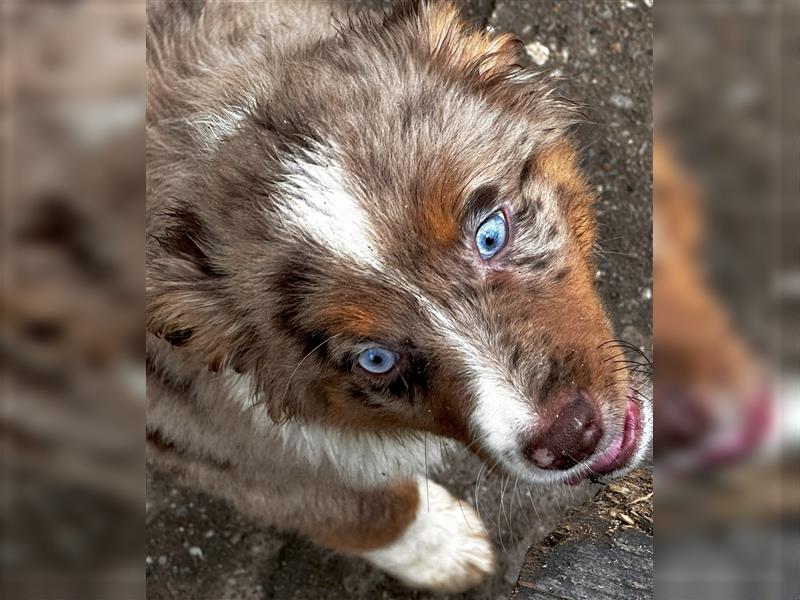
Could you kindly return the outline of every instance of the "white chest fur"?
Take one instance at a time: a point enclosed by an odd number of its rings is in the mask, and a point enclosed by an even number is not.
[[[250,418],[256,445],[262,444],[272,452],[265,460],[282,460],[312,473],[319,472],[334,473],[350,485],[361,487],[370,487],[402,477],[425,477],[433,473],[442,464],[445,452],[453,447],[453,442],[431,434],[417,433],[403,435],[368,432],[349,431],[327,426],[323,423],[304,423],[293,421],[277,423],[272,420],[263,404],[254,406],[250,379],[246,376],[231,374],[229,378],[232,398]]]

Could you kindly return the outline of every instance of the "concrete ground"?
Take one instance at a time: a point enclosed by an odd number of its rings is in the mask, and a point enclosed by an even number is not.
[[[597,282],[612,316],[618,336],[643,348],[650,349],[652,300],[651,174],[652,0],[593,2],[542,0],[470,0],[464,3],[466,14],[485,25],[517,33],[526,44],[529,62],[560,71],[565,79],[559,84],[563,94],[588,105],[588,123],[578,127],[578,138],[582,146],[586,173],[598,194],[599,247],[597,253]],[[198,600],[349,600],[357,598],[406,600],[434,598],[429,594],[411,591],[358,560],[335,555],[304,540],[246,520],[219,501],[191,491],[175,488],[164,477],[149,473],[147,521],[147,589],[150,600],[175,598]],[[539,489],[517,486],[493,473],[476,482],[480,466],[479,460],[461,453],[437,479],[455,493],[478,505],[502,558],[497,575],[479,589],[458,597],[466,599],[505,598],[515,581],[526,549],[553,529],[569,505],[590,498],[589,486],[559,490]],[[382,0],[360,0],[351,3],[363,7],[381,7],[390,4]]]

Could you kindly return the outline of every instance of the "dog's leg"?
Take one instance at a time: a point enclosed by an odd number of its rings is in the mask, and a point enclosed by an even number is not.
[[[194,458],[164,443],[155,432],[150,432],[148,439],[148,459],[170,472],[176,482],[202,489],[229,501],[240,511],[263,523],[302,533],[321,545],[345,553],[359,556],[412,587],[451,592],[463,591],[480,583],[494,570],[495,560],[488,534],[476,512],[467,502],[460,502],[441,486],[429,480],[403,480],[368,490],[360,490],[330,482],[326,484],[303,480],[301,485],[282,484],[274,487],[265,482],[253,485],[222,461]]]
[[[407,481],[368,492],[359,492],[357,522],[342,522],[327,529],[309,532],[310,537],[321,544],[346,553],[356,554],[410,586],[446,592],[459,592],[478,585],[494,570],[495,560],[488,534],[474,509],[466,502],[459,503],[445,488],[431,481]]]

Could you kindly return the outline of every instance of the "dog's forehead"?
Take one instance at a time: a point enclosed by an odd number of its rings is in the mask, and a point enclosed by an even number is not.
[[[449,269],[469,278],[472,267],[469,253],[472,229],[493,210],[502,206],[508,209],[519,225],[514,253],[522,260],[545,266],[546,255],[553,263],[558,249],[565,241],[566,225],[555,190],[546,180],[522,181],[531,174],[529,149],[519,147],[526,142],[522,134],[517,145],[509,144],[502,151],[486,146],[465,154],[442,151],[389,159],[379,164],[359,162],[363,154],[334,142],[316,145],[293,155],[286,162],[281,187],[283,192],[276,206],[287,233],[303,242],[308,242],[339,259],[358,272],[384,274],[408,269],[418,277],[427,273],[438,278]]]
[[[509,194],[516,184],[527,154],[525,130],[509,131],[504,135],[493,129],[454,124],[443,127],[415,127],[413,131],[388,133],[381,139],[370,136],[345,142],[338,147],[338,159],[343,175],[374,223],[391,232],[397,243],[412,241],[410,234],[425,234],[426,239],[433,242],[452,241],[458,221],[462,219],[466,201],[474,190],[488,186]]]
[[[525,121],[503,113],[498,108],[471,97],[452,102],[440,101],[420,110],[420,115],[407,108],[400,112],[377,116],[378,123],[365,123],[363,128],[342,136],[339,146],[342,154],[341,159],[349,171],[366,182],[389,184],[407,192],[409,188],[429,186],[441,178],[446,178],[451,184],[468,183],[457,179],[502,177],[513,163],[524,159],[536,146],[536,133]],[[390,181],[381,182],[373,176],[377,172]]]

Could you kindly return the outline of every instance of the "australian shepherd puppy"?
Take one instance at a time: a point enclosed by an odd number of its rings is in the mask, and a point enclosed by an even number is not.
[[[440,439],[455,441],[527,482],[559,483],[618,476],[633,468],[645,455],[651,435],[650,405],[634,388],[594,285],[592,194],[580,173],[567,134],[576,110],[555,95],[547,78],[521,69],[516,38],[474,30],[447,1],[404,1],[387,15],[354,17],[321,2],[153,2],[149,7],[148,46],[147,340],[148,394],[147,435],[150,461],[181,480],[223,497],[261,521],[299,532],[330,548],[360,556],[412,586],[453,591],[476,585],[494,569],[493,549],[475,511],[424,475],[436,462]]]

